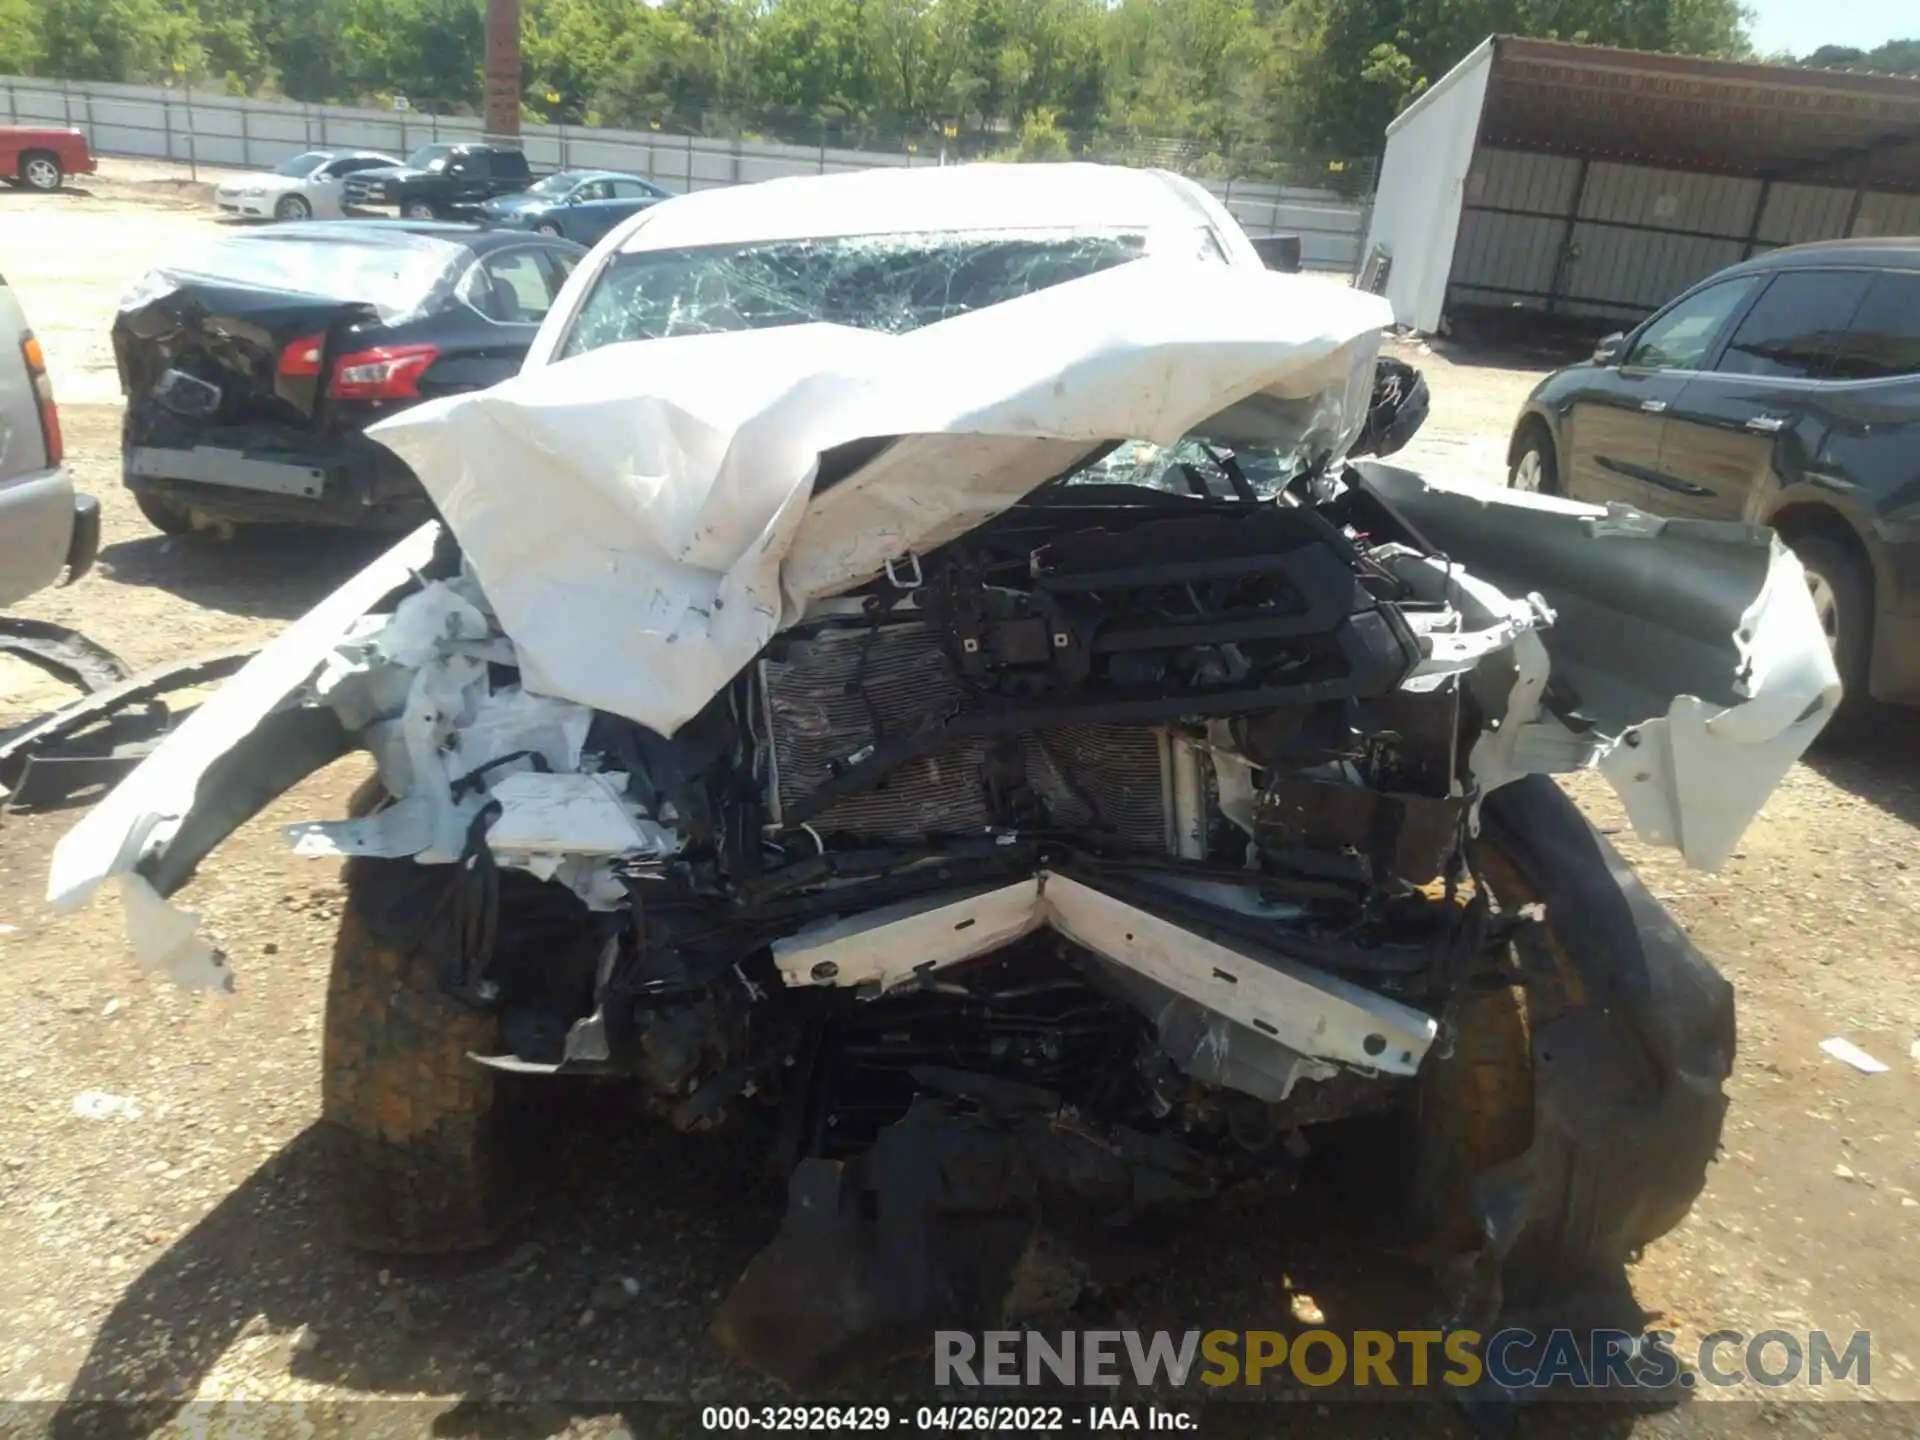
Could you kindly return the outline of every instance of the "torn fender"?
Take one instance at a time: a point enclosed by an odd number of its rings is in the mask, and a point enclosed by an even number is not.
[[[1539,595],[1553,614],[1552,624],[1513,645],[1504,694],[1483,694],[1503,723],[1475,746],[1472,769],[1484,792],[1528,774],[1563,773],[1595,765],[1621,797],[1637,833],[1649,843],[1678,848],[1691,866],[1712,872],[1723,866],[1765,801],[1833,716],[1842,687],[1798,559],[1769,529],[1741,523],[1669,518],[1498,488],[1454,486],[1395,467],[1361,462],[1351,473],[1437,550],[1507,596]],[[1489,666],[1476,677],[1488,689]]]
[[[182,886],[200,858],[269,801],[349,748],[350,738],[332,711],[296,709],[288,705],[356,622],[413,582],[432,560],[441,529],[433,522],[407,536],[284,631],[202,704],[145,762],[81,819],[56,846],[49,875],[48,900],[58,911],[76,910],[106,879],[136,875],[143,900],[157,901]],[[128,917],[142,959],[175,970],[176,977],[225,986],[223,967],[205,970],[206,955],[189,958],[176,949],[154,954],[141,949],[131,896]],[[169,956],[190,972],[182,975]]]

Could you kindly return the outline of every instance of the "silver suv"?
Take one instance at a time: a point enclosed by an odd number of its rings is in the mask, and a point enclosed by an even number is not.
[[[0,276],[0,606],[10,605],[56,581],[71,583],[91,568],[101,534],[98,502],[91,496],[75,494],[65,468],[59,419],[42,352],[13,293]]]

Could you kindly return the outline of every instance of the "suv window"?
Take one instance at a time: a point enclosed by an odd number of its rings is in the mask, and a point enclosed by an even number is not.
[[[1783,378],[1809,378],[1821,374],[1848,321],[1859,307],[1873,276],[1863,271],[1788,270],[1776,275],[1738,327],[1717,367],[1722,373]]]
[[[1875,277],[1863,303],[1839,341],[1828,374],[1832,380],[1860,380],[1920,375],[1920,272],[1886,272]]]
[[[498,150],[489,153],[491,173],[495,178],[524,179],[531,174],[524,152],[517,150]]]
[[[1683,300],[1650,323],[1635,342],[1622,365],[1626,368],[1651,369],[1699,369],[1704,365],[1719,334],[1759,282],[1759,277],[1747,275],[1715,283]]]

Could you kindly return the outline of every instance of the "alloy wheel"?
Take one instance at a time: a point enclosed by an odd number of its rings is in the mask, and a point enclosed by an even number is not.
[[[1538,449],[1529,448],[1520,457],[1513,469],[1510,488],[1525,492],[1536,493],[1540,492],[1544,466]]]

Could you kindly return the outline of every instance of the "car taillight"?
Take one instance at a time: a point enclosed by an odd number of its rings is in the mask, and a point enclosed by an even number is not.
[[[335,363],[329,392],[334,398],[348,400],[378,400],[419,398],[418,380],[438,357],[438,347],[428,344],[377,347],[344,356]]]
[[[64,453],[64,443],[55,399],[42,348],[30,331],[21,336],[20,347],[36,402],[49,466],[61,463]]]
[[[284,377],[318,377],[327,337],[324,331],[296,338],[281,350],[277,364],[278,373]]]

